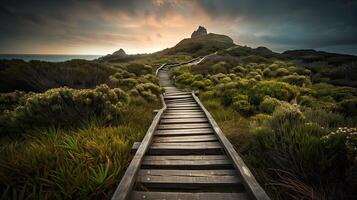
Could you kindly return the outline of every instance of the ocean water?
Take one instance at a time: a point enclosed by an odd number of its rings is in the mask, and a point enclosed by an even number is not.
[[[3,59],[11,60],[12,59],[21,59],[27,61],[34,60],[38,60],[52,62],[59,62],[66,61],[74,59],[80,59],[91,60],[96,59],[104,55],[53,55],[55,54],[50,55],[32,54],[0,54],[0,60]]]

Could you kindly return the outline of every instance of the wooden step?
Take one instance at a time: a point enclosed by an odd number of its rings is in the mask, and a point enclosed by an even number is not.
[[[199,129],[180,129],[162,130],[157,130],[155,131],[155,135],[162,136],[175,136],[192,135],[201,135],[212,134],[214,133],[213,129],[209,128],[203,128]]]
[[[208,123],[183,123],[181,124],[159,124],[157,128],[159,130],[178,129],[186,129],[203,128],[209,128],[212,126]]]
[[[142,168],[170,169],[228,169],[233,167],[231,162],[226,155],[191,155],[179,156],[145,156],[142,163]]]
[[[208,192],[204,193],[200,192],[201,193],[177,192],[161,192],[141,191],[134,191],[129,199],[134,200],[246,200],[250,199],[247,193],[238,193],[236,192],[232,193],[226,193]]]
[[[175,142],[173,143],[152,143],[150,147],[149,148],[149,154],[154,155],[198,155],[206,154],[208,155],[217,154],[221,154],[223,153],[223,149],[219,142],[185,142],[183,143],[179,142]]]
[[[196,111],[188,111],[180,110],[182,111],[178,110],[167,110],[163,113],[165,114],[176,115],[182,114],[183,115],[197,115],[199,114],[204,115],[204,112],[202,110]]]
[[[164,143],[181,142],[202,142],[217,141],[217,137],[216,136],[212,134],[213,135],[209,135],[187,136],[181,136],[163,137],[155,137],[153,141],[156,143]]]
[[[164,99],[181,99],[188,98],[192,98],[192,95],[174,95],[172,96],[164,96]]]
[[[189,107],[169,107],[165,110],[168,111],[173,111],[177,110],[182,111],[201,111],[201,108],[197,106],[193,106]]]
[[[200,118],[185,118],[169,119],[162,119],[160,120],[160,124],[172,124],[189,123],[195,123],[208,122],[208,119],[204,117]]]
[[[224,186],[241,185],[241,181],[238,177],[235,170],[177,170],[155,169],[141,169],[138,173],[137,180],[136,178],[137,183],[142,184],[150,188],[161,188],[200,189],[203,187],[215,187]]]
[[[190,119],[199,118],[205,118],[206,116],[202,114],[187,115],[183,114],[177,114],[173,115],[169,114],[165,114],[160,118],[163,119],[181,119],[192,118]]]

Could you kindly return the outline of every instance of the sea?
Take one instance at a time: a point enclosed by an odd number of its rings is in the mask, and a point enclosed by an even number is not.
[[[0,54],[0,60],[7,59],[5,60],[17,59],[26,60],[24,61],[38,60],[52,62],[61,62],[70,60],[75,59],[93,60],[103,56],[104,55],[64,55],[52,54],[48,55],[42,54]]]

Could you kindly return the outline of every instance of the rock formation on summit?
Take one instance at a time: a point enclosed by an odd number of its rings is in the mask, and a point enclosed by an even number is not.
[[[206,28],[202,27],[204,26],[199,26],[198,29],[191,34],[191,38],[194,38],[207,35],[207,31]]]
[[[120,50],[114,52],[112,55],[119,56],[126,56],[127,55],[125,51],[121,48],[122,49],[118,49]]]

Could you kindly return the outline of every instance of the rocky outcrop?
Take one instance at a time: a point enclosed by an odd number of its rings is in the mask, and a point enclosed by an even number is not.
[[[118,49],[120,50],[114,52],[112,55],[117,56],[126,56],[127,55],[125,51],[121,48],[122,49]]]
[[[203,36],[207,35],[207,31],[206,28],[202,27],[204,26],[199,26],[198,29],[191,34],[191,38],[194,38]]]

